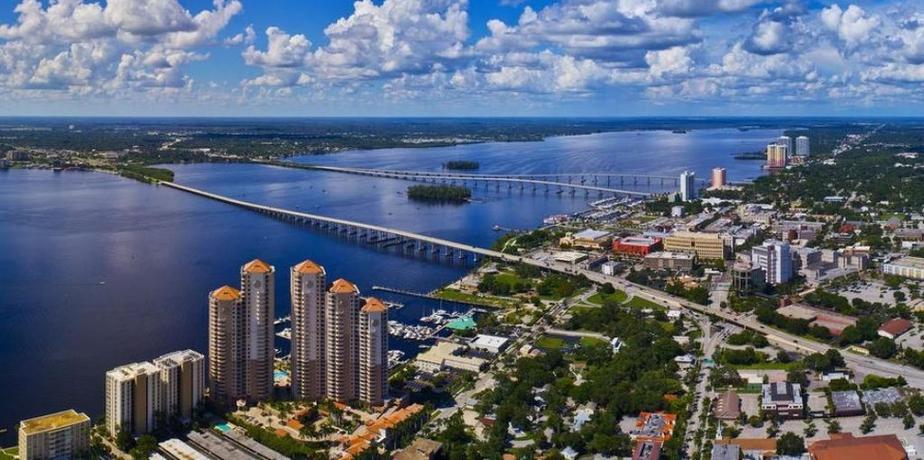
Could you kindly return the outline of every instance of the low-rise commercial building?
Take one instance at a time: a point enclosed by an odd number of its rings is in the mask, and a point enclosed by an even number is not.
[[[716,260],[722,260],[725,256],[725,243],[720,234],[683,231],[671,233],[664,241],[663,246],[665,251],[682,252],[690,252],[695,254],[699,259]]]
[[[652,237],[627,237],[614,240],[612,247],[614,253],[621,255],[635,257],[643,257],[651,253],[661,249],[661,239]]]
[[[913,324],[911,321],[901,318],[894,318],[883,323],[879,328],[877,332],[879,336],[885,337],[893,340],[904,334],[913,328]]]
[[[691,253],[685,252],[662,251],[649,254],[645,256],[643,261],[645,268],[652,270],[662,270],[666,269],[680,271],[691,271],[694,265],[695,255]]]
[[[580,232],[566,235],[566,236],[560,239],[560,245],[587,249],[600,249],[609,239],[613,234],[609,232],[590,229],[587,229]]]
[[[440,341],[425,352],[418,355],[415,359],[415,363],[420,369],[431,372],[436,372],[447,368],[471,371],[476,372],[480,371],[487,361],[478,357],[462,355],[463,346],[450,342]]]
[[[817,441],[808,446],[808,452],[813,460],[866,460],[870,459],[881,460],[907,460],[908,456],[902,443],[894,434],[873,436],[855,437],[849,433],[832,434],[830,439]]]
[[[409,446],[397,452],[392,458],[392,460],[432,460],[438,457],[442,450],[442,443],[424,438],[416,438]]]
[[[741,399],[735,391],[726,391],[718,396],[715,402],[713,413],[716,418],[720,420],[737,420],[741,413]]]
[[[19,460],[65,459],[78,457],[88,451],[89,445],[91,423],[88,415],[72,410],[67,410],[25,420],[20,423],[18,435]]]
[[[800,384],[787,382],[777,382],[762,385],[762,394],[761,409],[766,413],[774,414],[782,418],[802,418],[804,413],[804,403]]]
[[[849,390],[845,391],[831,391],[832,413],[833,416],[840,417],[863,415],[865,412],[858,392],[854,390]]]
[[[494,354],[499,354],[507,345],[510,339],[504,337],[480,334],[470,343],[472,349],[482,350]]]
[[[883,264],[882,269],[883,273],[913,279],[924,280],[924,258],[916,257],[905,257]]]

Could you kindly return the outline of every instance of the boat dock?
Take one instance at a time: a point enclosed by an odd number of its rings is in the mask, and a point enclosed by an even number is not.
[[[493,305],[443,299],[432,294],[436,291],[432,291],[429,293],[425,293],[401,289],[382,286],[373,286],[372,289],[378,291],[414,297],[437,301],[462,305],[470,307],[472,311],[480,313],[487,313],[485,309],[479,307],[488,307],[493,308]]]

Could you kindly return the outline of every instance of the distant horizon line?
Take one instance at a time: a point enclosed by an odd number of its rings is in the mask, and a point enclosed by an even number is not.
[[[424,120],[496,120],[500,119],[509,120],[791,120],[795,119],[810,120],[924,120],[924,115],[742,115],[720,116],[685,115],[591,116],[549,116],[545,115],[529,116],[512,115],[486,116],[447,116],[405,115],[395,116],[373,115],[331,115],[327,116],[293,115],[284,116],[264,115],[257,116],[233,115],[0,115],[0,120],[45,119],[145,119],[149,120],[182,119],[277,120],[317,120],[358,119],[391,120],[411,119]]]

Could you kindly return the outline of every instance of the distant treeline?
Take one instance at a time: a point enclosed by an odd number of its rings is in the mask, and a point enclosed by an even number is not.
[[[475,170],[480,168],[480,164],[478,162],[470,161],[455,160],[444,163],[444,168],[450,170]]]
[[[168,169],[151,167],[134,164],[124,164],[119,166],[118,173],[123,176],[143,182],[153,183],[157,181],[163,181],[172,182],[174,178],[174,172]]]
[[[414,185],[407,188],[407,196],[411,199],[420,201],[461,203],[467,201],[471,196],[471,190],[464,186],[446,185]]]
[[[753,152],[745,152],[734,155],[734,159],[739,160],[762,160],[766,159],[766,153],[761,151],[755,151]]]

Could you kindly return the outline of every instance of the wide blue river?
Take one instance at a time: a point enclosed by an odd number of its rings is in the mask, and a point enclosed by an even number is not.
[[[468,267],[406,257],[362,246],[202,198],[101,173],[34,170],[2,170],[0,174],[0,403],[0,445],[14,444],[17,420],[71,407],[100,417],[104,406],[104,374],[107,369],[184,348],[206,349],[207,293],[222,284],[238,284],[241,263],[260,257],[277,266],[277,315],[288,314],[288,267],[308,257],[325,266],[331,279],[342,277],[355,281],[366,295],[374,284],[426,292],[460,277]],[[403,193],[409,183],[393,180],[242,164],[173,165],[177,182],[246,200],[403,229],[488,247],[498,235],[491,227],[526,228],[538,226],[546,215],[584,210],[591,197],[476,189],[474,202],[463,206],[410,203]],[[351,166],[436,170],[449,159],[480,161],[482,172],[531,173],[618,172],[674,175],[689,167],[705,178],[715,165],[727,168],[730,181],[745,181],[761,175],[760,162],[733,160],[734,153],[758,150],[779,135],[779,131],[721,129],[676,134],[662,131],[609,133],[555,138],[533,143],[493,143],[429,149],[394,149],[299,157],[296,161]],[[413,299],[381,295],[408,305],[392,315],[404,322],[413,322],[435,305]],[[417,344],[394,340],[395,347],[412,353]]]

